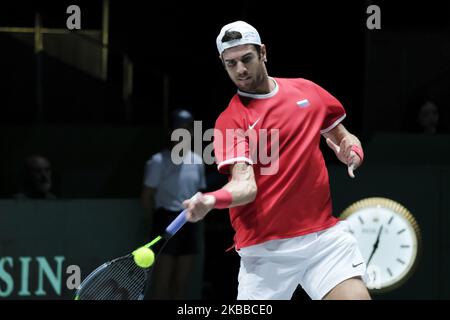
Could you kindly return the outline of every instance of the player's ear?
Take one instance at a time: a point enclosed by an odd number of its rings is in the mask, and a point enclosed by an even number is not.
[[[260,48],[261,60],[264,60],[262,61],[267,62],[267,57],[266,46],[263,44],[261,44]]]
[[[224,61],[222,55],[219,55],[219,58],[221,62],[223,67],[226,69]]]

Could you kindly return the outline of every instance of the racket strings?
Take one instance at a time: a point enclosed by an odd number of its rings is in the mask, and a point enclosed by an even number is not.
[[[137,284],[135,280],[139,281],[140,277],[136,277],[135,275],[140,273],[138,269],[134,267],[134,262],[127,260],[122,261],[125,263],[114,263],[107,267],[93,282],[91,286],[91,290],[88,290],[85,295],[86,297],[91,299],[110,300],[134,299],[137,291],[141,289],[141,283]]]
[[[116,299],[121,300],[137,299],[141,292],[145,279],[145,275],[142,269],[135,265],[132,259],[126,259],[123,264],[113,264],[115,268],[111,268],[112,270],[110,275],[105,274],[102,280],[105,290],[100,290],[99,298],[103,300],[107,299],[116,300]]]
[[[78,294],[79,299],[84,300],[137,300],[142,298],[143,293],[146,283],[147,273],[148,271],[137,266],[131,257],[127,257],[125,258],[116,260],[100,270],[90,278],[86,284],[82,285]]]

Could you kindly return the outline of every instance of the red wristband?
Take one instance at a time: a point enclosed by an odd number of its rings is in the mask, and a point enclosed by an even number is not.
[[[361,160],[361,164],[363,162],[364,158],[364,153],[362,149],[361,147],[360,149],[360,147],[356,145],[352,145],[351,147],[351,151],[354,151],[358,156]]]
[[[204,194],[206,195],[210,195],[214,196],[216,200],[214,208],[221,209],[228,208],[229,206],[232,202],[232,196],[230,192],[224,189],[219,189],[219,190],[212,192]]]

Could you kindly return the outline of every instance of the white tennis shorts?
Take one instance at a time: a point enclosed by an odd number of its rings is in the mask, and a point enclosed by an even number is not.
[[[366,278],[366,266],[355,239],[349,232],[348,222],[342,220],[332,227],[321,231],[297,237],[270,241],[260,244],[242,248],[238,252],[241,258],[240,269],[238,279],[239,283],[237,300],[290,300],[299,283],[312,300],[322,299],[330,290],[343,281],[352,277],[361,276],[364,282]]]

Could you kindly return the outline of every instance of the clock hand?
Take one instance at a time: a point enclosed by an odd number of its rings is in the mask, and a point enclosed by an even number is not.
[[[368,260],[367,265],[368,266],[374,254],[378,247],[380,237],[383,227],[383,225],[381,225],[381,226],[378,233],[376,240],[373,246],[373,248]]]

